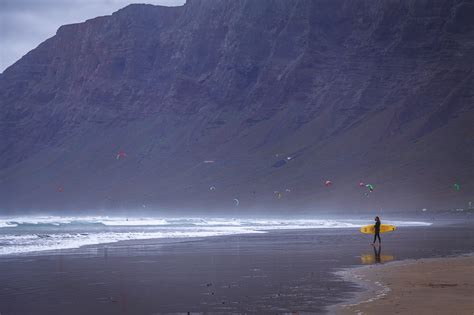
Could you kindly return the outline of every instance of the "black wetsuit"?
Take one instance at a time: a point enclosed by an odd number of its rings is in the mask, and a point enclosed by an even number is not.
[[[376,221],[374,228],[375,228],[374,240],[373,243],[375,243],[378,236],[379,242],[380,243],[381,243],[380,234],[380,227],[381,223],[380,221]]]

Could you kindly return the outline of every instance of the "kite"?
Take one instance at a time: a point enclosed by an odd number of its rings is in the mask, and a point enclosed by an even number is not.
[[[117,161],[118,160],[127,156],[127,154],[123,151],[119,151],[116,156]]]

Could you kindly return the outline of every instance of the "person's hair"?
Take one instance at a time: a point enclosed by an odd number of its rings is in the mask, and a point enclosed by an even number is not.
[[[375,217],[376,221],[380,221],[380,220],[379,216],[377,216]]]

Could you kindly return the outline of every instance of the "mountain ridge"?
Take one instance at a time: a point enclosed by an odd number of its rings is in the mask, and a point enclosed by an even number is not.
[[[474,168],[474,95],[473,88],[474,25],[468,17],[474,12],[472,3],[465,1],[405,2],[382,1],[375,6],[369,1],[258,1],[194,0],[181,7],[170,8],[146,5],[130,5],[111,15],[61,27],[58,32],[0,75],[0,93],[2,108],[1,176],[0,191],[3,208],[98,209],[141,207],[164,209],[221,209],[225,212],[280,211],[332,211],[376,209],[460,208],[472,196]],[[377,189],[367,197],[358,185],[359,181],[374,183]],[[115,154],[123,149],[128,156],[117,160]],[[278,200],[273,192],[291,190]],[[454,182],[462,185],[462,191],[453,191]],[[239,198],[241,205],[234,208],[232,198]],[[328,178],[335,184],[328,188],[323,184]],[[58,186],[64,187],[64,193],[56,192]]]

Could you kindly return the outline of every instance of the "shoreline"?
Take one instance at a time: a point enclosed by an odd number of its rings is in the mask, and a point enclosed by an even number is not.
[[[74,249],[28,255],[0,257],[0,280],[2,287],[0,294],[0,313],[8,314],[124,314],[185,313],[189,312],[206,313],[293,313],[324,314],[329,306],[349,300],[362,289],[353,282],[343,281],[335,272],[376,261],[377,257],[368,243],[367,235],[346,229],[310,229],[306,230],[275,230],[260,234],[243,234],[189,239],[185,241],[171,240],[130,240],[104,245],[92,245]],[[409,259],[433,257],[443,257],[472,252],[472,227],[430,227],[407,228],[386,236],[383,250],[379,254],[381,261],[392,259],[405,262]]]
[[[474,275],[474,252],[467,254],[435,258],[408,259],[384,264],[364,266],[344,269],[335,273],[344,280],[356,284],[362,291],[356,292],[353,297],[343,302],[328,307],[328,313],[345,315],[354,314],[360,315],[367,314],[378,314],[388,310],[392,313],[443,314],[474,314],[474,299],[471,298],[474,291],[474,276],[468,277],[467,275]]]
[[[74,244],[62,247],[63,246],[48,248],[40,248],[33,250],[4,253],[0,253],[0,258],[46,255],[50,255],[66,253],[100,247],[109,246],[120,246],[129,244],[133,245],[139,243],[151,243],[155,244],[160,243],[177,243],[190,241],[203,240],[209,238],[238,236],[263,234],[283,232],[309,232],[321,230],[330,230],[343,232],[350,231],[356,234],[360,227],[358,226],[336,227],[291,227],[261,229],[257,226],[253,229],[245,230],[244,226],[241,231],[210,231],[211,235],[175,236],[164,236],[160,237],[156,236],[152,237],[146,236],[138,238],[122,239],[99,241],[96,240],[95,242]],[[402,225],[398,228],[409,229],[424,227],[430,227],[434,223],[420,221],[415,225]],[[49,231],[33,232],[29,233],[32,235],[47,235],[56,233],[63,234],[70,233],[67,230],[61,231],[52,230],[51,234]],[[114,233],[121,234],[133,233],[136,231],[118,231]],[[93,235],[99,232],[86,232],[85,234]],[[72,234],[80,234],[77,231]],[[115,231],[107,231],[112,233]]]

